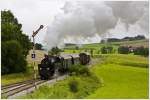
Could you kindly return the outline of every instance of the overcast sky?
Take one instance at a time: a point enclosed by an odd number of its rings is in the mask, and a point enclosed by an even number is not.
[[[52,21],[57,13],[61,12],[61,9],[64,4],[64,1],[62,0],[1,0],[0,3],[0,7],[3,11],[4,9],[8,10],[11,10],[15,16],[22,25],[22,28],[23,32],[30,36],[32,35],[32,31],[38,29],[40,25],[44,25],[45,26],[43,30],[42,29],[36,37],[36,41],[39,42],[43,42],[44,36],[46,32],[47,28],[47,27]]]
[[[55,41],[51,43],[53,43],[57,45],[58,42],[77,42],[82,43],[99,42],[101,38],[112,37],[116,37],[121,38],[125,36],[134,36],[138,34],[140,34],[144,35],[148,37],[148,9],[148,2],[140,3],[122,3],[106,2],[108,3],[100,2],[96,1],[96,2],[93,1],[92,3],[88,1],[84,2],[80,2],[82,0],[78,0],[79,2],[71,2],[74,0],[1,0],[0,3],[0,9],[2,10],[6,9],[7,10],[11,10],[15,16],[22,25],[22,28],[23,32],[31,37],[32,31],[37,29],[41,24],[44,25],[44,29],[42,29],[36,37],[36,42],[45,43],[45,39],[48,42]],[[76,36],[81,34],[81,38]],[[76,32],[76,35],[72,33]],[[51,44],[46,43],[50,46]],[[57,41],[59,40],[64,40],[62,41]],[[64,37],[61,35],[65,35]],[[68,26],[65,25],[67,24]],[[66,33],[69,32],[71,33]]]

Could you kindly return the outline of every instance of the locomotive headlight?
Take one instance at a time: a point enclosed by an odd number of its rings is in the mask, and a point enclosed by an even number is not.
[[[51,62],[54,63],[54,59],[51,59]]]
[[[39,69],[42,70],[42,68]]]

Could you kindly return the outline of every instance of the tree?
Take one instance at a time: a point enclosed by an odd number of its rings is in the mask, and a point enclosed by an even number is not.
[[[101,48],[101,53],[103,54],[107,54],[107,50],[105,46]]]
[[[59,55],[61,51],[61,48],[60,50],[57,46],[52,48],[51,49],[48,53],[50,55]]]
[[[79,47],[77,46],[74,48],[77,50],[79,50]]]
[[[24,34],[23,33],[21,29],[22,27],[23,26],[19,23],[18,22],[17,18],[15,18],[11,11],[7,10],[9,11],[1,11],[1,35],[2,53],[2,74],[6,74],[10,73],[21,72],[25,71],[26,65],[26,60],[25,60],[28,53],[31,48],[32,45],[28,37]]]
[[[108,53],[112,53],[113,51],[113,47],[112,46],[108,46],[107,49]]]
[[[105,43],[105,40],[101,40],[100,43]]]
[[[38,43],[36,43],[35,46],[36,50],[42,50],[42,46],[43,48],[42,44]]]
[[[15,41],[19,42],[23,49],[23,52],[24,56],[27,56],[28,52],[32,47],[32,43],[30,41],[28,36],[24,34],[23,33],[21,29],[22,27],[23,26],[19,23],[18,22],[17,18],[15,18],[11,11],[7,10],[9,11],[1,11],[1,21],[2,19],[1,26],[1,36],[2,42],[13,40],[17,40]]]
[[[2,75],[5,74],[20,72],[22,72],[26,71],[26,66],[27,64],[25,58],[23,54],[23,50],[20,44],[20,43],[15,40],[10,40],[12,41],[2,42],[2,47],[3,45],[2,50]]]
[[[91,57],[93,57],[93,49],[90,50]]]
[[[109,38],[108,37],[107,42],[120,42],[120,39],[114,38]]]
[[[123,54],[127,54],[131,51],[129,51],[129,47],[124,46],[120,46],[118,49],[118,53]]]
[[[149,56],[149,48],[144,48],[142,45],[141,47],[137,47],[133,52],[134,52],[134,55],[140,55],[145,56]]]
[[[113,51],[113,47],[111,46],[106,46],[108,47],[104,46],[101,48],[101,53],[104,54],[112,53]]]
[[[134,38],[137,40],[140,40],[145,39],[145,36],[143,35],[138,35]]]

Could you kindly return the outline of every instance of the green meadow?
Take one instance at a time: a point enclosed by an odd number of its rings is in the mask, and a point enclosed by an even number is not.
[[[96,75],[97,77],[102,78],[104,82],[104,86],[99,88],[93,93],[91,94],[87,97],[85,98],[135,98],[148,98],[148,76],[148,58],[140,57],[141,56],[127,55],[107,55],[106,61],[101,65],[102,64],[98,64],[91,69]]]

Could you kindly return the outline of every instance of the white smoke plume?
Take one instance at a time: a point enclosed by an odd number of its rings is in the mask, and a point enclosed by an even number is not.
[[[148,33],[148,17],[149,19],[148,12],[148,2],[128,2],[124,1],[122,2],[114,1],[110,2],[90,1],[77,1],[71,2],[73,1],[67,1],[62,9],[63,13],[58,14],[55,18],[53,22],[48,26],[45,40],[47,44],[48,48],[50,48],[54,46],[59,46],[59,44],[63,44],[64,39],[67,38],[72,37],[72,39],[80,41],[79,38],[87,39],[96,35],[103,36],[108,33],[113,29],[116,27],[117,23],[119,20],[126,25],[127,32],[131,25],[136,25],[140,26],[141,30],[144,30],[144,32]]]

